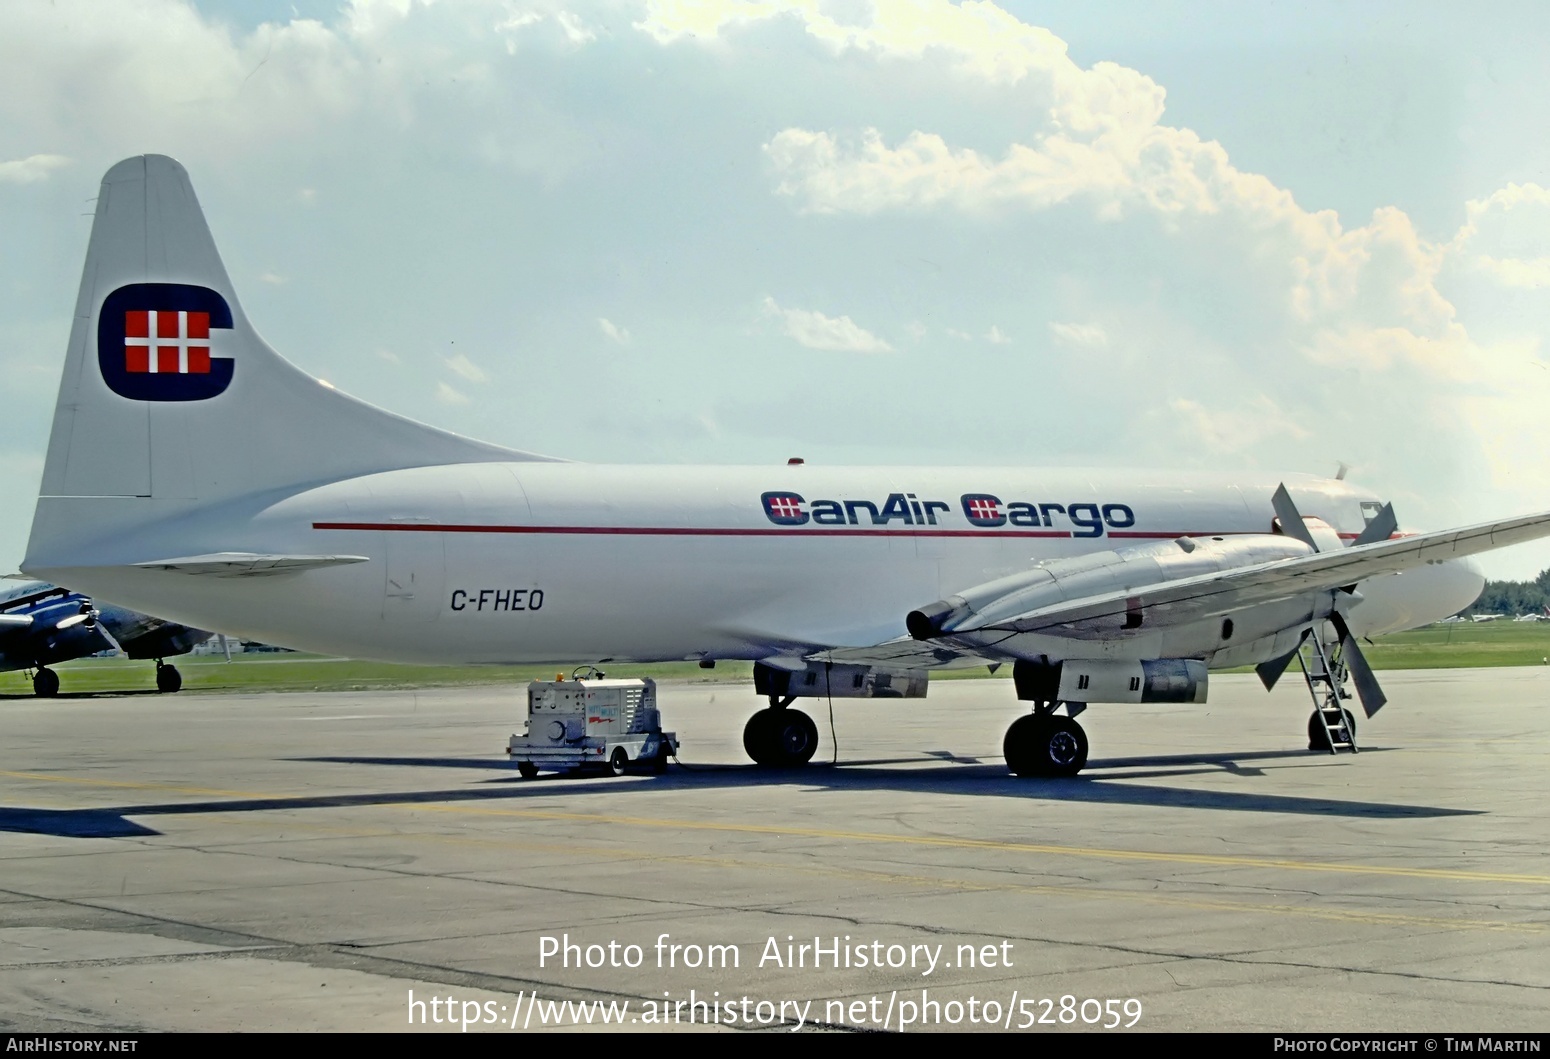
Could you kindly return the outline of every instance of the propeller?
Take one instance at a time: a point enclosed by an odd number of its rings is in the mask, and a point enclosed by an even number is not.
[[[1351,675],[1364,711],[1370,719],[1388,701],[1342,613],[1335,609],[1328,617],[1340,640],[1342,656]],[[1272,497],[1272,504],[1284,534],[1308,544],[1316,553],[1319,549],[1283,482]],[[1382,510],[1364,529],[1352,543],[1353,548],[1389,539],[1398,528],[1392,504],[1385,504]],[[1272,689],[1301,647],[1312,629],[1303,631],[1295,648],[1281,656],[1256,665],[1256,671],[1267,690]]]
[[[1296,646],[1283,655],[1258,664],[1255,668],[1258,675],[1267,691],[1273,690],[1280,677],[1301,649],[1303,643],[1310,633],[1311,629],[1304,629],[1298,639]]]
[[[1397,521],[1391,503],[1386,503],[1377,516],[1369,523],[1352,543],[1353,548],[1389,539],[1397,530]]]
[[[1337,610],[1331,614],[1330,619],[1341,639],[1342,655],[1346,665],[1350,672],[1365,714],[1370,718],[1378,712],[1387,700],[1370,666],[1341,614]]]
[[[1272,497],[1272,504],[1283,534],[1306,544],[1315,552],[1320,551],[1283,482]]]
[[[90,601],[83,600],[80,604],[77,613],[58,622],[55,626],[56,631],[66,629],[83,623],[85,628],[92,629],[96,627],[99,614]]]

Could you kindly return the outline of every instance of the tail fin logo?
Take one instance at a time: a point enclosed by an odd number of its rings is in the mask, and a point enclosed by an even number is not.
[[[98,352],[101,375],[111,391],[127,399],[142,401],[193,401],[213,398],[226,390],[234,373],[233,359],[211,356],[211,329],[230,329],[234,320],[226,300],[214,290],[192,284],[131,284],[116,289],[104,299],[98,314]]]

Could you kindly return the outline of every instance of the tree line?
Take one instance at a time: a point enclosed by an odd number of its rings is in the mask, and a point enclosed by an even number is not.
[[[1481,614],[1517,615],[1527,613],[1543,614],[1542,608],[1550,603],[1550,569],[1546,569],[1530,581],[1487,581],[1481,596],[1471,608],[1466,608],[1467,612]]]

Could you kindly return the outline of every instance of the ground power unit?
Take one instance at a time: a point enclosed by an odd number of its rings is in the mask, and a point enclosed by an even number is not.
[[[620,776],[633,767],[662,772],[679,748],[676,733],[662,731],[654,681],[647,679],[603,679],[600,673],[594,678],[530,682],[528,689],[528,716],[522,733],[512,735],[506,751],[524,777],[531,778],[541,771],[603,771]]]

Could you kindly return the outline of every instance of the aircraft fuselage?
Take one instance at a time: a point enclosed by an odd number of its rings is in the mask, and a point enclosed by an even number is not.
[[[814,644],[866,646],[904,635],[904,614],[932,599],[1030,567],[1031,563],[1189,536],[1269,533],[1274,516],[1269,499],[1279,480],[1169,475],[1120,470],[633,466],[556,463],[481,463],[391,471],[213,507],[141,500],[165,515],[94,546],[104,565],[47,571],[46,576],[188,624],[309,650],[391,660],[454,663],[762,658]],[[1431,621],[1465,606],[1479,590],[1478,573],[1456,561],[1370,581],[1351,618],[1364,635]],[[182,554],[225,552],[338,554],[366,557],[367,562],[280,575],[239,578],[128,568],[174,537]],[[1348,541],[1361,530],[1376,498],[1344,482],[1302,477],[1291,482],[1303,514],[1321,518]],[[1265,615],[1267,627],[1296,621],[1293,605]]]

